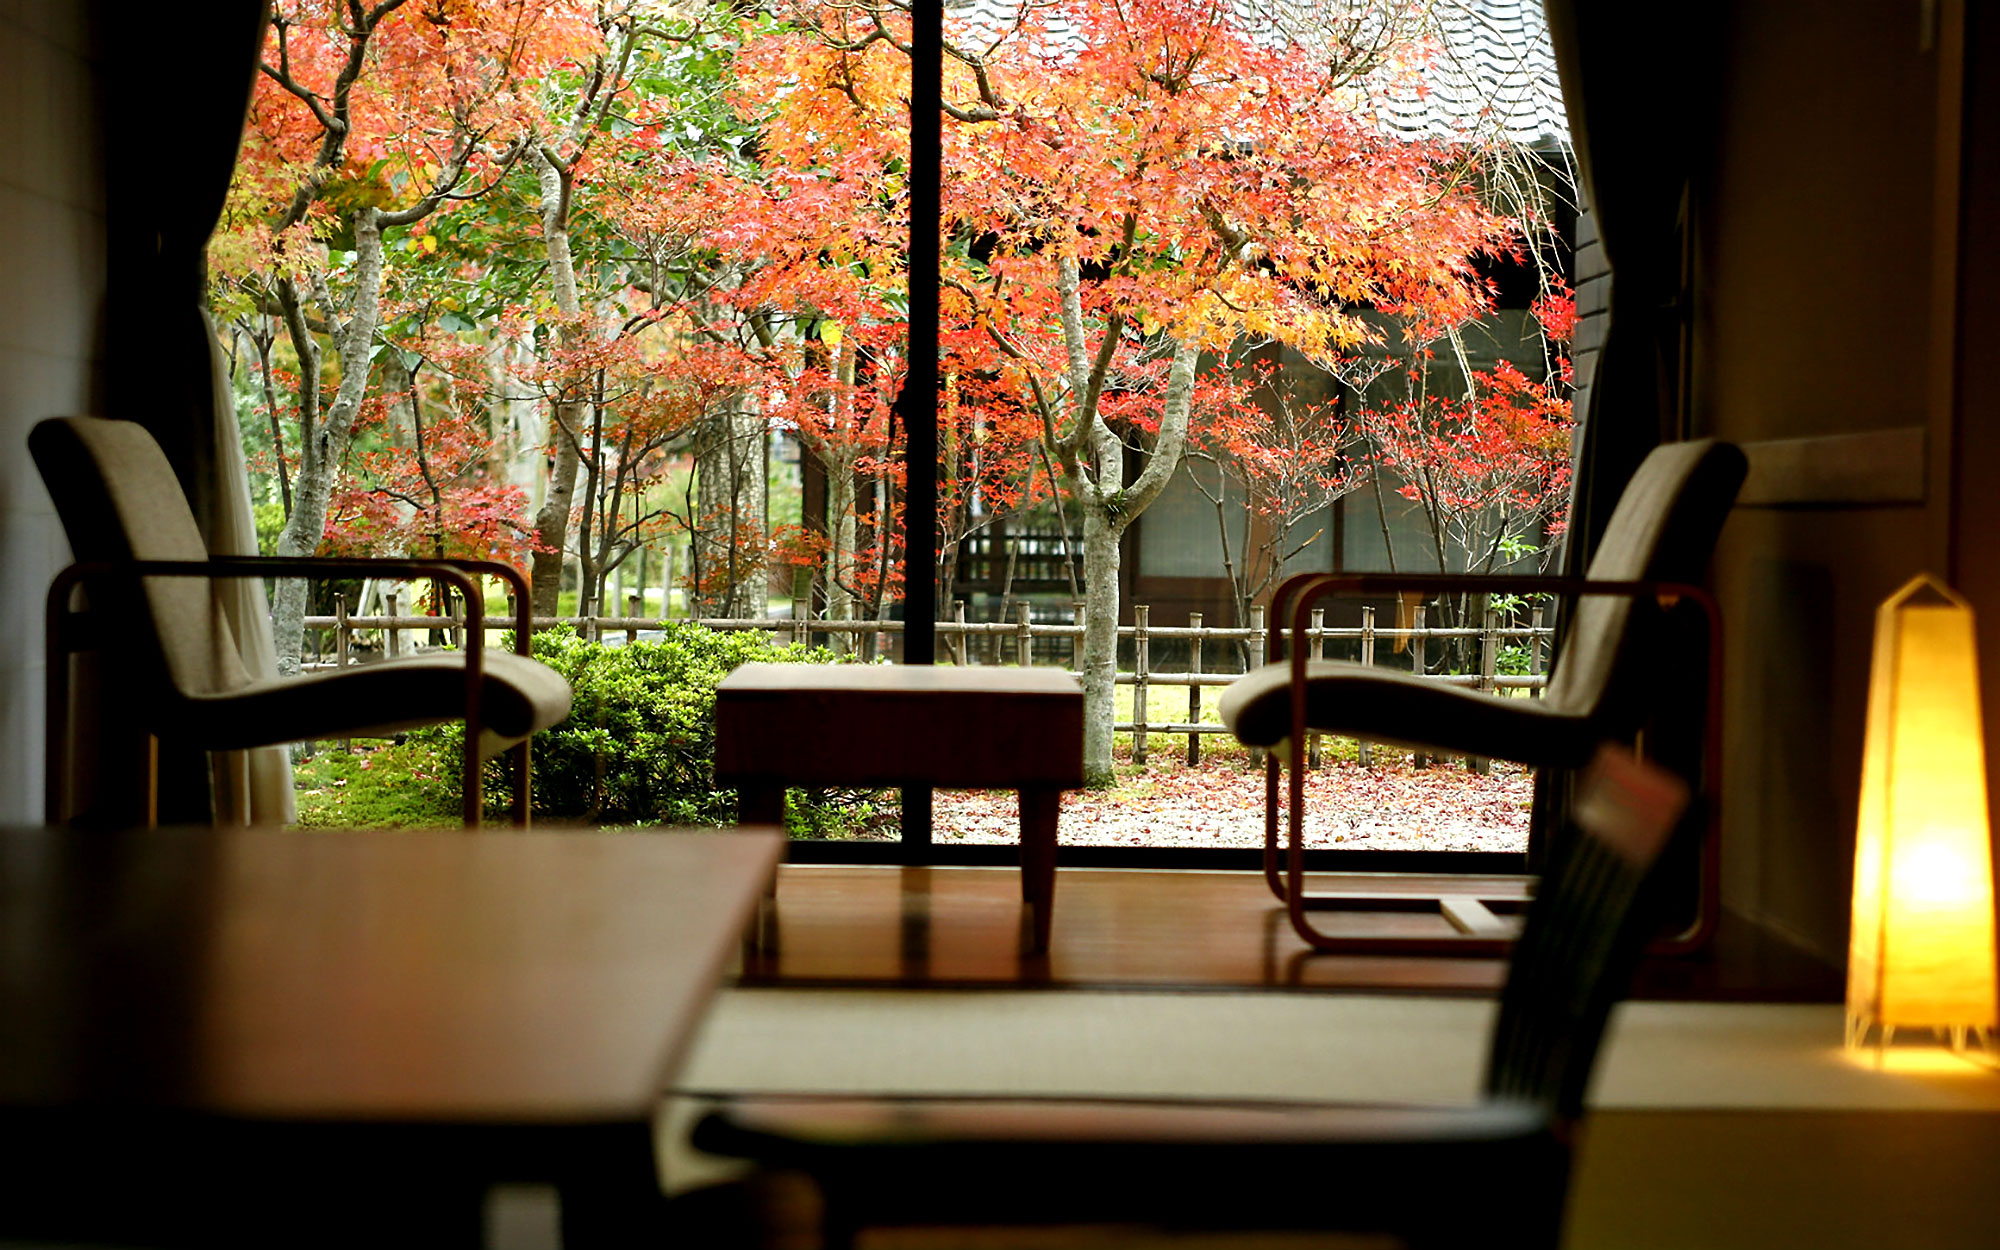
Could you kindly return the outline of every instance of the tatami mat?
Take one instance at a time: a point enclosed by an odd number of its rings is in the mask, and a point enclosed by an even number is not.
[[[966,1093],[1327,1099],[1338,1101],[1455,1102],[1476,1096],[1494,1005],[1490,1000],[1414,996],[1241,993],[799,990],[737,989],[721,994],[678,1084],[681,1090]],[[1592,1098],[1594,1106],[1636,1109],[2000,1110],[2000,1075],[1960,1059],[1893,1054],[1883,1069],[1841,1050],[1841,1008],[1826,1004],[1625,1003],[1616,1013]]]
[[[661,1119],[662,1168],[670,1188],[706,1183],[727,1174],[685,1148],[686,1132],[706,1096],[751,1092],[981,1094],[1326,1100],[1348,1102],[1451,1103],[1476,1098],[1494,1006],[1490,1000],[1412,996],[1257,993],[736,989],[721,994]],[[1952,1113],[2000,1111],[2000,1077],[1991,1068],[1932,1052],[1896,1054],[1882,1067],[1841,1050],[1841,1009],[1835,1005],[1637,1003],[1618,1009],[1590,1100],[1600,1113],[1629,1116],[1694,1113]]]

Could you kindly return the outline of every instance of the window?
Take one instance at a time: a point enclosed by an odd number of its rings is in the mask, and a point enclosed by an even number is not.
[[[347,31],[327,5],[280,0],[226,223],[212,253],[214,310],[224,330],[270,545],[506,555],[533,563],[539,611],[618,641],[680,611],[712,619],[772,618],[840,651],[999,658],[955,633],[955,608],[1065,627],[1085,600],[1090,633],[1037,638],[1041,662],[1135,650],[1134,604],[1167,631],[1202,613],[1204,674],[1241,668],[1256,607],[1284,573],[1304,568],[1421,567],[1522,565],[1547,549],[1561,484],[1481,500],[1426,493],[1413,468],[1452,424],[1543,422],[1522,473],[1554,472],[1563,365],[1544,327],[1561,302],[1566,189],[1559,100],[1535,5],[1517,0],[1441,0],[1300,6],[1244,0],[774,1],[763,9],[617,10],[561,0],[497,0],[454,17],[399,9]],[[280,645],[330,663],[341,604],[281,602]],[[1119,579],[1083,577],[1092,544],[1121,557]],[[1191,639],[1160,637],[1154,665],[1192,661]],[[1153,691],[1151,712],[1194,704],[1185,685]],[[795,496],[772,451],[800,459]],[[1123,699],[1092,715],[1130,721]],[[373,627],[350,642],[390,645]]]

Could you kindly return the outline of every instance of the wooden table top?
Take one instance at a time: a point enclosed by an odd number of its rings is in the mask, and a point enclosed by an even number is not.
[[[190,1111],[251,1119],[488,1125],[643,1123],[678,1064],[782,847],[778,832],[272,832],[184,830],[118,834],[0,830],[0,1111],[90,1105]]]
[[[1049,668],[990,667],[927,665],[806,664],[748,663],[734,669],[717,688],[720,695],[739,696],[763,693],[836,692],[915,694],[934,692],[953,694],[990,694],[1081,698],[1081,687],[1075,675],[1064,670]]]
[[[755,663],[739,666],[717,687],[715,777],[724,785],[756,784],[874,786],[929,785],[950,788],[1072,788],[1082,785],[1083,704],[1076,676],[1060,669],[907,665],[822,665]]]

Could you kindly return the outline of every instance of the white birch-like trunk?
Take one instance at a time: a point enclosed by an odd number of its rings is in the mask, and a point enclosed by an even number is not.
[[[1117,629],[1120,615],[1119,547],[1124,531],[1158,497],[1183,457],[1199,348],[1191,341],[1177,345],[1169,370],[1159,431],[1138,477],[1129,488],[1124,486],[1122,441],[1101,421],[1092,416],[1093,430],[1081,468],[1091,479],[1079,492],[1083,515],[1083,569],[1086,617],[1082,656],[1084,705],[1084,773],[1088,785],[1110,785],[1115,778],[1113,742],[1116,706]]]
[[[278,537],[277,555],[310,556],[316,552],[324,533],[330,499],[341,464],[351,443],[355,420],[365,396],[370,372],[369,354],[378,326],[383,267],[383,249],[377,209],[369,205],[356,211],[353,222],[356,255],[353,298],[347,319],[334,336],[334,349],[341,363],[340,384],[331,403],[312,429],[301,431],[300,466],[294,485],[294,511]],[[299,579],[277,580],[273,609],[273,630],[280,674],[290,676],[299,673],[309,584]],[[317,376],[307,375],[306,383],[317,387]]]
[[[573,398],[551,403],[551,416],[558,427],[554,432],[555,453],[535,523],[539,548],[531,560],[531,595],[535,616],[557,615],[571,513],[574,506],[586,404]],[[579,323],[581,308],[569,238],[567,192],[564,176],[544,146],[536,143],[529,149],[537,174],[551,293],[565,320],[558,337],[565,347],[578,346],[585,332]],[[576,392],[576,386],[565,387],[565,394]]]
[[[1107,786],[1114,781],[1113,743],[1116,703],[1117,630],[1120,613],[1120,542],[1124,531],[1095,500],[1083,507],[1083,573],[1086,616],[1082,653],[1082,679],[1084,698],[1084,768],[1086,785]]]

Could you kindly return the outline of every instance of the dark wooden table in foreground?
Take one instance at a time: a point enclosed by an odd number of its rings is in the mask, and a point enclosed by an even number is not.
[[[504,1181],[549,1182],[562,1188],[566,1236],[580,1242],[628,1231],[656,1196],[650,1121],[780,853],[777,832],[287,833],[200,830],[112,834],[0,830],[0,1235],[191,1244],[477,1244],[486,1188]]]
[[[1047,949],[1052,913],[1059,792],[1082,785],[1082,693],[1074,675],[1055,669],[880,665],[743,664],[717,687],[717,784],[738,788],[740,819],[761,824],[781,823],[786,787],[884,787],[914,785],[942,788],[1017,790],[1020,804],[1023,898],[1031,910],[1030,948]]]

